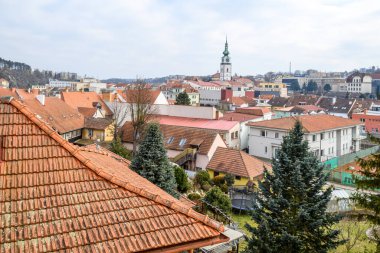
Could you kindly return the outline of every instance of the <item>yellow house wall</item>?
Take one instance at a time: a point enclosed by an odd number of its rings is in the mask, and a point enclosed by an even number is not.
[[[93,129],[93,134],[92,138],[90,138],[89,133],[89,129],[86,129],[86,128],[82,130],[82,139],[90,139],[95,140],[99,139],[100,141],[104,141],[109,142],[113,140],[113,125],[110,125],[109,127],[104,130],[99,130]]]
[[[249,180],[249,178],[247,177],[241,177],[240,181],[235,178],[234,186],[246,186]],[[214,177],[214,171],[210,169],[207,169],[207,171],[209,174],[211,179],[215,178]],[[219,175],[225,176],[227,174],[220,172],[219,171]]]

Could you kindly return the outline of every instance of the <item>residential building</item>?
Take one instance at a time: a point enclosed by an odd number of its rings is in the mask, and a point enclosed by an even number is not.
[[[84,127],[82,133],[82,139],[87,139],[95,141],[106,142],[110,142],[113,140],[114,136],[114,127],[113,120],[109,118],[86,118],[85,121]]]
[[[206,82],[199,80],[197,81],[187,81],[185,82],[189,84],[199,92],[200,98],[200,105],[211,106],[217,106],[222,99],[222,91],[223,87],[221,85],[211,82]]]
[[[322,114],[326,114],[325,110],[324,109],[314,105],[298,105],[294,106],[281,108],[274,108],[273,110],[275,114],[274,118],[279,118],[293,116],[305,115]]]
[[[45,86],[52,88],[70,88],[72,90],[76,90],[76,86],[78,82],[79,83],[78,81],[73,81],[61,80],[49,79],[49,83]]]
[[[333,97],[320,97],[320,98],[316,104],[318,106],[324,109],[326,113],[337,116],[347,118],[349,118],[350,113],[354,107],[356,99],[341,98]]]
[[[235,111],[236,108],[241,108],[250,106],[248,105],[253,102],[253,99],[246,97],[231,97],[233,98],[228,98],[224,100],[220,101],[220,102],[219,106],[221,110],[228,111]]]
[[[358,93],[356,92],[363,93],[371,93],[372,91],[372,78],[370,74],[356,72],[348,76],[346,79],[347,92],[352,93]]]
[[[248,147],[249,126],[246,124],[250,122],[255,122],[265,120],[270,120],[272,117],[272,113],[269,108],[253,107],[247,107],[245,108],[236,108],[236,111],[232,112],[227,112],[219,119],[229,121],[236,121],[240,123],[240,149],[247,151]]]
[[[160,90],[161,90],[168,101],[170,100],[174,100],[175,101],[179,93],[186,92],[189,97],[190,101],[190,105],[195,106],[199,106],[200,102],[200,96],[199,92],[188,84],[184,84],[181,82],[177,80],[169,80],[166,85],[160,86]]]
[[[206,167],[213,155],[217,147],[227,147],[225,143],[217,131],[209,129],[203,129],[183,126],[167,125],[160,125],[160,129],[163,135],[165,148],[166,148],[168,157],[174,162],[188,170],[195,170],[206,169]],[[123,133],[122,140],[125,146],[131,151],[133,147],[133,129],[131,123],[127,122],[123,127],[122,132]]]
[[[299,105],[317,105],[318,102],[320,97],[315,95],[294,95],[296,96],[291,96],[286,98],[280,97],[274,97],[267,102],[273,107],[271,108],[286,107],[287,107]]]
[[[245,187],[252,183],[256,183],[263,179],[264,173],[264,168],[271,170],[271,165],[255,157],[251,156],[243,151],[226,148],[222,147],[218,147],[215,152],[213,156],[207,166],[207,170],[209,174],[211,179],[217,176],[224,176],[231,173],[235,178],[234,187]]]
[[[352,119],[360,121],[359,120],[364,123],[364,125],[362,129],[363,134],[367,133],[371,133],[373,135],[377,137],[380,137],[380,105],[376,104],[373,104],[370,110],[366,110],[363,112],[357,113],[353,113],[352,115]]]
[[[220,67],[220,80],[223,81],[230,81],[232,78],[232,65],[231,60],[229,54],[227,38],[226,37],[225,48],[223,52],[223,56],[221,60]]]
[[[185,117],[178,117],[168,116],[157,115],[151,120],[157,121],[161,126],[164,125],[179,126],[213,130],[219,133],[222,138],[226,143],[228,147],[238,149],[240,148],[240,125],[238,121],[233,121],[217,119],[217,120],[204,119]]]
[[[203,215],[198,213],[130,169],[130,162],[111,152],[96,146],[80,148],[66,141],[36,116],[21,102],[9,97],[2,97],[0,109],[1,155],[1,180],[0,189],[2,198],[0,202],[1,224],[1,249],[5,252],[75,251],[80,252],[94,252],[110,250],[116,252],[164,252],[169,253],[186,252],[191,253],[195,249],[209,245],[225,242],[230,239],[222,234],[225,230],[223,225]]]
[[[260,83],[254,88],[255,92],[255,97],[257,97],[260,95],[274,95],[277,97],[287,97],[287,88],[286,84],[282,83],[274,83],[262,82],[264,83]]]
[[[158,90],[147,90],[142,92],[146,92],[146,95],[143,96],[147,96],[147,100],[149,100],[150,104],[155,105],[167,105],[169,104],[168,101],[162,91]],[[127,90],[121,94],[127,103],[135,103],[135,100],[139,97],[138,92],[140,92],[140,91],[132,89],[129,89]]]
[[[363,124],[359,121],[328,115],[304,115],[297,117],[288,117],[257,122],[247,123],[250,128],[249,141],[249,154],[268,159],[275,157],[277,152],[280,147],[282,140],[294,126],[295,122],[298,120],[303,124],[304,137],[309,143],[310,148],[321,161],[325,161],[332,158],[360,150],[360,143],[363,138],[360,130]]]

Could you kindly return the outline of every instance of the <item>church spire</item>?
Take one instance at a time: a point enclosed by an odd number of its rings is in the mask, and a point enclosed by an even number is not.
[[[226,36],[225,49],[223,53],[224,56],[228,56],[229,54],[228,47],[227,34]]]

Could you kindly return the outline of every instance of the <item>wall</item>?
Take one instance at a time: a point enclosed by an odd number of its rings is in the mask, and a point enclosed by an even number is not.
[[[261,130],[265,130],[263,129],[262,129],[250,127],[249,134],[249,144],[248,148],[249,150],[249,154],[251,155],[260,157],[270,159],[274,156],[275,149],[281,145],[283,137],[283,136],[287,135],[285,131],[277,131],[267,130],[266,133],[267,133],[266,137],[261,136]],[[279,134],[278,138],[275,138],[275,133]]]
[[[221,91],[220,89],[216,90],[203,89],[199,89],[200,99],[200,104],[203,105],[218,105],[221,99]]]
[[[156,105],[155,108],[155,113],[161,115],[171,116],[184,117],[196,118],[209,119],[216,119],[216,112],[217,110],[213,107],[198,107],[179,105]]]
[[[234,174],[235,178],[235,181],[233,186],[246,186],[249,180],[249,178],[247,177],[241,177],[241,179],[240,180],[236,179],[236,177]],[[211,179],[215,178],[214,177],[214,170],[208,168],[207,171],[209,174]],[[220,177],[221,176],[225,176],[226,174],[227,173],[219,172]]]

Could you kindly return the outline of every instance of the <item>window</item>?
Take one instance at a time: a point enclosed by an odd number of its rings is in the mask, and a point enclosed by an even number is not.
[[[324,138],[324,133],[321,133],[320,135],[320,139],[323,140]]]
[[[324,150],[321,150],[320,153],[321,156],[324,156]]]
[[[267,153],[268,149],[265,145],[265,153]]]
[[[238,131],[236,131],[235,134],[235,138],[238,138]]]
[[[276,132],[275,134],[275,138],[279,138],[279,133]]]
[[[172,136],[168,139],[167,144],[171,144],[173,142],[174,138],[173,136]]]
[[[334,153],[334,147],[331,148],[332,153]]]
[[[234,133],[231,133],[231,139],[234,139]]]
[[[93,137],[93,129],[89,129],[88,132],[89,137]]]
[[[235,176],[236,181],[237,180],[241,180],[241,176]]]
[[[313,135],[312,137],[312,141],[315,142],[316,140],[316,135]]]
[[[180,146],[186,145],[185,144],[187,140],[188,139],[182,138],[179,143],[179,147]]]
[[[365,122],[365,119],[363,118],[360,119],[361,122]]]
[[[265,130],[262,130],[261,132],[261,136],[264,136],[264,138],[267,134]]]
[[[219,174],[219,172],[215,171],[214,172],[214,177],[218,176]]]

